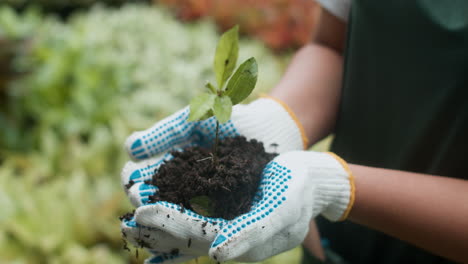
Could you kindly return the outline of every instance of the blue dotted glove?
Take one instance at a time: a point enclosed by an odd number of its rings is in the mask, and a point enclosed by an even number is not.
[[[200,256],[207,255],[209,247],[217,233],[225,221],[224,219],[211,218],[207,218],[187,209],[182,210],[180,206],[165,202],[149,203],[149,197],[157,193],[158,188],[145,182],[151,179],[155,169],[157,169],[161,163],[172,158],[172,154],[166,153],[161,155],[135,163],[131,162],[127,164],[122,173],[122,184],[126,185],[126,190],[132,204],[137,207],[134,216],[123,220],[121,224],[121,229],[124,236],[128,241],[138,247],[146,248],[154,255],[145,261],[145,263],[177,263],[186,261]],[[176,223],[188,225],[191,229],[189,230],[184,229],[183,233],[164,228],[169,223],[176,226]],[[150,219],[146,221],[141,220],[142,215]]]
[[[197,122],[187,122],[190,108],[186,107],[144,131],[135,132],[126,141],[126,148],[133,161],[128,162],[123,168],[121,178],[123,186],[131,202],[137,209],[133,218],[122,221],[122,231],[131,243],[147,248],[155,254],[151,263],[161,263],[155,260],[175,263],[203,255],[207,255],[209,248],[218,232],[224,227],[225,220],[206,218],[188,210],[181,212],[178,205],[161,202],[154,204],[148,204],[148,197],[158,191],[156,187],[144,183],[150,179],[163,161],[171,159],[170,151],[187,147],[193,145],[210,146],[214,140],[215,134],[215,118]],[[254,138],[263,142],[268,151],[283,152],[303,148],[304,143],[301,131],[291,114],[277,101],[269,99],[259,99],[248,105],[237,105],[233,108],[232,119],[224,124],[220,125],[220,138],[242,135],[249,139]]]
[[[247,262],[259,261],[290,249],[300,244],[307,234],[310,220],[320,213],[332,221],[344,219],[352,206],[354,194],[353,180],[345,162],[333,154],[301,151],[295,151],[282,154],[269,163],[264,170],[261,183],[252,207],[249,212],[229,221],[223,219],[203,217],[189,210],[183,210],[177,205],[165,202],[149,205],[145,203],[148,194],[158,190],[154,187],[140,183],[130,188],[138,193],[143,205],[136,210],[135,217],[122,223],[122,229],[132,243],[139,243],[153,250],[157,249],[171,257],[165,260],[159,255],[159,260],[180,261],[209,253],[210,257],[218,261],[233,260]],[[168,255],[168,252],[177,252],[177,255]]]
[[[247,105],[238,105],[234,106],[230,122],[220,125],[220,137],[242,135],[249,139],[256,139],[264,143],[266,150],[281,153],[287,151],[304,149],[307,143],[301,127],[297,122],[291,111],[288,110],[286,106],[273,99],[261,98]],[[157,123],[152,127],[146,130],[133,133],[126,141],[126,148],[131,158],[135,160],[143,160],[168,151],[176,147],[184,147],[191,144],[206,145],[211,145],[215,136],[215,119],[213,118],[198,122],[188,122],[189,108],[187,107]]]
[[[121,227],[125,237],[133,244],[150,250],[154,255],[151,259],[158,259],[159,262],[147,260],[148,263],[161,263],[171,261],[170,263],[177,263],[201,256],[206,256],[211,245],[216,235],[227,221],[219,218],[210,218],[202,216],[190,210],[186,209],[182,211],[180,206],[165,202],[158,202],[154,204],[149,204],[145,203],[136,210],[134,217],[122,221]],[[143,194],[142,199],[145,199],[146,194]],[[137,184],[143,187],[144,184]],[[149,192],[147,190],[141,192]]]
[[[297,246],[303,241],[307,233],[311,219],[320,214],[333,221],[344,219],[352,206],[354,194],[353,180],[345,162],[333,154],[327,153],[300,151],[293,151],[278,156],[266,166],[258,193],[251,211],[225,223],[210,247],[209,254],[212,258],[221,261],[233,260],[249,262],[262,260]]]

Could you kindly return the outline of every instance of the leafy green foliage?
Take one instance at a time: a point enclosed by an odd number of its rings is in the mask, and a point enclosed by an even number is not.
[[[237,62],[239,46],[238,48],[238,26],[236,26],[231,29],[222,35],[218,44],[215,55],[214,64],[214,69],[219,89],[222,90],[224,83],[230,76],[235,68]]]
[[[252,57],[246,61],[241,65],[239,67],[229,81],[226,90],[225,94],[231,98],[233,104],[239,103],[248,97],[254,88],[257,81],[258,67],[255,58]]]
[[[144,5],[129,5],[120,9],[94,8],[90,12],[71,17],[68,24],[29,10],[18,15],[7,7],[0,8],[0,30],[6,39],[29,39],[29,55],[12,58],[17,71],[30,73],[10,83],[5,94],[6,98],[0,104],[0,263],[99,263],[103,261],[111,263],[140,263],[145,257],[140,249],[139,260],[135,260],[135,252],[130,253],[122,249],[118,216],[133,209],[122,191],[118,175],[128,158],[121,144],[133,131],[149,128],[156,120],[161,119],[183,107],[196,95],[207,89],[193,84],[202,83],[212,76],[213,54],[219,37],[213,24],[205,22],[190,24],[179,23],[164,11]],[[256,57],[263,66],[258,86],[254,93],[265,92],[278,80],[271,76],[280,76],[281,68],[279,61],[261,45],[245,38],[240,44],[245,53]],[[239,59],[248,57],[239,53]]]
[[[28,56],[29,48],[29,43],[28,36],[34,27],[35,23],[37,23],[39,18],[38,13],[32,10],[27,11],[21,19],[13,10],[6,8],[0,8],[0,87],[0,105],[5,104],[3,101],[4,95],[3,93],[8,85],[15,79],[20,77],[24,72],[19,68],[20,58],[24,58]]]

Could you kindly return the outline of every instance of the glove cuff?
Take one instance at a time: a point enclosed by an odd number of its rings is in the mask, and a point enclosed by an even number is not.
[[[304,130],[293,113],[285,104],[278,100],[270,97],[268,98],[260,98],[247,105],[237,105],[231,119],[240,134],[247,135],[255,135],[255,139],[263,142],[267,151],[282,153],[288,151],[302,149],[306,148],[308,143]]]
[[[323,157],[313,162],[309,172],[316,187],[316,199],[314,208],[318,208],[322,215],[331,221],[342,221],[346,219],[354,203],[355,191],[354,179],[350,170],[346,162],[333,153],[329,152],[330,153],[321,153]]]
[[[348,178],[350,190],[349,201],[346,207],[346,208],[341,216],[338,220],[338,221],[342,221],[346,220],[354,204],[355,198],[355,184],[354,177],[347,163],[340,157],[334,153],[330,152],[326,152],[338,161],[348,175]]]

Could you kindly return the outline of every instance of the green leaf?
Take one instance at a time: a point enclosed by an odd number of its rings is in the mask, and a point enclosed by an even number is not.
[[[197,120],[204,120],[209,118],[213,116],[214,116],[213,110],[211,108],[207,113]]]
[[[232,104],[231,99],[227,96],[217,96],[214,103],[213,112],[216,118],[219,122],[220,123],[224,123],[228,121],[230,119],[232,110]]]
[[[225,81],[229,78],[233,71],[236,65],[238,56],[238,26],[236,26],[231,29],[223,34],[220,39],[216,50],[214,62],[214,69],[219,90],[222,90]]]
[[[252,57],[239,66],[234,74],[229,81],[226,90],[225,95],[230,97],[233,105],[238,104],[250,95],[256,84],[258,71],[258,67],[255,58]]]
[[[214,205],[210,198],[207,196],[196,196],[189,200],[190,205],[195,212],[201,215],[209,217],[213,215],[214,213]]]
[[[194,98],[190,103],[190,115],[188,119],[188,121],[195,121],[199,120],[213,107],[215,99],[217,96],[216,94],[212,94],[204,93]]]

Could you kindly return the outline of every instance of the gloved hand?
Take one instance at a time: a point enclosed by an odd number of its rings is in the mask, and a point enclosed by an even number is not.
[[[213,118],[197,122],[187,122],[190,108],[186,107],[173,115],[157,123],[149,129],[132,134],[126,141],[126,147],[130,156],[139,162],[128,162],[122,172],[122,183],[133,205],[137,207],[136,214],[137,222],[140,210],[154,208],[151,212],[157,215],[159,211],[164,212],[170,208],[178,206],[169,204],[168,207],[160,208],[162,203],[155,205],[147,205],[148,197],[156,191],[154,187],[144,184],[144,181],[149,180],[162,162],[171,158],[170,151],[193,145],[200,145],[207,146],[213,143],[215,135],[215,122]],[[291,150],[301,149],[307,146],[307,141],[298,122],[290,110],[279,102],[271,98],[261,98],[248,105],[236,105],[233,109],[231,120],[224,124],[220,125],[220,138],[238,135],[242,135],[249,139],[254,138],[263,142],[267,150],[280,153]],[[122,230],[130,242],[151,249],[155,255],[152,259],[168,261],[175,263],[187,260],[189,258],[207,254],[210,245],[224,220],[220,219],[204,219],[203,223],[199,223],[198,233],[192,233],[190,238],[184,235],[162,232],[157,223],[150,223],[145,227],[136,224],[134,217],[122,221]],[[200,220],[200,216],[192,212],[187,211],[180,216],[185,218],[189,213],[190,219]],[[159,223],[168,222],[169,218],[159,219]],[[211,235],[204,234],[207,230],[212,230]],[[210,225],[216,221],[216,227]],[[206,224],[201,229],[200,224]],[[198,225],[191,223],[192,227]],[[189,239],[191,244],[187,247]],[[149,258],[146,262],[151,263]]]
[[[224,224],[224,228],[218,233],[209,251],[210,256],[219,261],[236,260],[249,262],[262,260],[290,249],[302,243],[308,231],[309,223],[313,218],[320,214],[332,221],[345,220],[354,202],[354,180],[350,171],[345,162],[333,153],[325,153],[306,151],[292,151],[278,156],[268,164],[263,173],[263,177],[258,196],[262,198],[255,202],[250,212],[240,216]]]
[[[208,251],[215,237],[227,221],[219,218],[210,218],[202,216],[188,209],[183,209],[178,205],[162,201],[152,204],[148,202],[148,196],[153,194],[157,191],[156,187],[142,183],[136,183],[130,190],[129,195],[134,202],[138,200],[143,204],[135,210],[135,216],[130,216],[122,221],[122,232],[128,241],[133,244],[147,249],[154,255],[145,261],[145,263],[178,263],[202,256],[208,255]],[[181,225],[181,230],[177,227]]]
[[[226,124],[221,124],[219,134],[220,138],[242,135],[249,139],[256,139],[263,142],[267,151],[273,151],[280,153],[287,151],[303,149],[307,147],[307,140],[302,128],[294,115],[286,105],[275,99],[269,97],[259,99],[247,105],[237,105],[233,107],[231,119]],[[163,120],[157,123],[152,127],[146,130],[133,133],[126,141],[126,148],[131,158],[135,160],[143,160],[168,151],[176,147],[184,147],[192,144],[203,145],[210,145],[214,142],[215,134],[215,119],[211,118],[197,122],[188,122],[187,119],[189,115],[189,108],[188,106]]]
[[[197,251],[191,254],[204,254],[209,246],[209,255],[214,259],[221,261],[233,260],[248,262],[259,261],[290,249],[300,244],[307,234],[310,220],[320,214],[333,221],[345,219],[351,208],[354,200],[354,182],[345,162],[333,154],[302,151],[294,151],[280,155],[267,165],[263,173],[263,177],[251,211],[232,220],[212,219],[199,216],[190,211],[181,213],[177,206],[162,202],[152,205],[140,207],[136,213],[136,221],[141,225],[152,228],[171,237],[186,241],[191,239],[197,243]],[[161,236],[155,245],[167,239]]]

